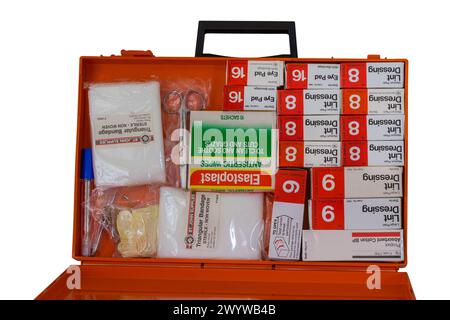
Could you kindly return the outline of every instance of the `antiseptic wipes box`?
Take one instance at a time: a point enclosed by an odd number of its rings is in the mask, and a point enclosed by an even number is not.
[[[274,183],[273,175],[276,169],[277,150],[276,139],[276,114],[272,112],[232,112],[210,111],[193,111],[190,115],[190,152],[189,175],[189,188],[200,190],[225,190],[268,191],[273,189]]]

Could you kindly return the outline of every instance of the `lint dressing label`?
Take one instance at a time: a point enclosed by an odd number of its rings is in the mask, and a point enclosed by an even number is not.
[[[341,94],[340,90],[331,90],[327,89],[321,90],[278,90],[278,115],[336,115],[340,113],[341,107]]]
[[[343,160],[344,166],[404,166],[404,141],[343,141]]]
[[[278,162],[280,167],[292,168],[307,167],[337,167],[341,165],[341,142],[299,141],[279,141],[279,158]]]
[[[134,114],[114,115],[106,115],[98,116],[93,119],[94,129],[93,131],[95,147],[111,147],[118,146],[122,147],[128,144],[138,145],[140,144],[145,145],[155,140],[152,130],[152,118],[151,113],[138,113]]]
[[[401,198],[365,198],[361,199],[333,199],[309,200],[310,225],[312,230],[341,230],[345,229],[349,230],[368,229],[376,230],[389,229],[402,229],[401,218],[402,213],[401,208]]]
[[[382,114],[404,114],[404,89],[342,89],[342,114],[349,115],[356,115],[358,114],[362,115],[367,114],[371,115]]]
[[[190,203],[185,241],[186,249],[198,249],[202,250],[207,249],[212,249],[216,248],[217,244],[219,229],[221,195],[218,193],[192,192],[190,196]]]
[[[401,197],[403,194],[403,167],[341,167],[337,168],[311,168],[311,181],[312,199],[331,199],[354,198],[368,198]]]
[[[342,81],[341,86],[344,88],[404,88],[404,62],[368,62],[366,63],[341,63],[341,77]]]
[[[273,190],[273,175],[277,166],[276,161],[277,157],[275,125],[276,121],[275,112],[227,112],[205,111],[191,111],[190,168],[189,185],[191,189],[216,190],[245,190],[249,191],[258,190]]]
[[[341,116],[342,140],[346,141],[377,140],[403,140],[404,136],[404,115],[353,115]]]

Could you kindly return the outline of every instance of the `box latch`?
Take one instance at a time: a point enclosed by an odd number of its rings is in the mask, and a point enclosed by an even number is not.
[[[367,57],[367,59],[372,60],[380,60],[381,58],[382,57],[378,54],[369,54]]]
[[[128,57],[154,57],[154,55],[151,50],[123,50],[125,49],[121,50],[121,56]]]

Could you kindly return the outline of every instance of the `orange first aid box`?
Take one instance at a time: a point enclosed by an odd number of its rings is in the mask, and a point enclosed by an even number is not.
[[[199,30],[195,57],[159,57],[151,51],[132,51],[124,50],[118,55],[82,56],[79,62],[77,134],[74,196],[72,257],[79,263],[65,271],[40,294],[36,299],[262,299],[414,299],[414,293],[407,273],[400,270],[407,265],[408,255],[408,61],[404,59],[386,59],[376,55],[370,55],[366,58],[298,58],[295,37],[295,25],[291,22],[246,22],[202,21],[199,25]],[[313,234],[321,230],[308,230],[302,244],[317,247],[316,254],[328,250],[346,249],[337,258],[344,261],[319,261],[310,256],[311,252],[303,250],[304,260],[228,260],[172,258],[129,258],[114,256],[115,243],[107,235],[103,235],[96,254],[92,256],[82,255],[83,206],[83,187],[80,178],[82,149],[91,147],[91,142],[87,83],[107,83],[125,81],[137,82],[146,80],[151,76],[161,81],[171,80],[206,79],[210,82],[208,110],[222,111],[224,99],[224,89],[225,85],[282,87],[296,89],[322,89],[359,88],[374,84],[397,89],[401,81],[402,93],[402,127],[404,135],[404,171],[384,172],[391,167],[380,167],[380,172],[368,173],[368,177],[376,179],[381,175],[395,176],[396,182],[404,187],[391,193],[391,197],[401,197],[401,218],[403,231],[395,231],[395,235],[403,244],[402,257],[380,261],[353,261],[352,240],[356,238],[362,241],[365,236],[372,236],[362,229],[355,234],[351,231],[339,230],[334,232],[346,232],[345,236]],[[203,53],[205,34],[210,32],[229,33],[281,33],[289,35],[291,54],[268,58],[235,59]],[[355,182],[365,183],[359,171],[347,177],[341,168],[317,168],[326,170],[317,172],[313,170],[313,188],[319,183],[329,189],[332,184],[339,185],[342,200],[347,192],[357,193]],[[380,289],[368,288],[367,284],[369,265],[378,265],[381,274],[382,284]],[[74,288],[67,285],[75,271],[81,278],[81,287]],[[331,122],[321,118],[311,130],[323,130],[322,124]],[[278,246],[278,253],[284,256],[291,254]],[[334,116],[326,115],[335,123],[339,122],[339,115]],[[297,249],[291,253],[295,259],[301,252]],[[295,198],[294,205],[303,206],[303,202]],[[312,194],[328,192],[315,189]],[[378,182],[368,182],[378,187]],[[338,133],[339,126],[332,129]],[[356,74],[361,75],[360,79],[355,78]],[[299,235],[299,230],[292,233]],[[331,180],[330,173],[335,175]]]

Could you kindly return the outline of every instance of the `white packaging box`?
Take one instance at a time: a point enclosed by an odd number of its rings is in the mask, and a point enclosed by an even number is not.
[[[302,257],[304,261],[372,261],[376,262],[389,261],[395,261],[399,262],[404,260],[403,230],[390,231],[370,230],[303,230],[303,245]]]
[[[309,200],[309,217],[311,229],[316,230],[389,230],[402,229],[402,205],[401,198],[366,198],[362,199],[335,199]]]
[[[342,141],[348,141],[375,140],[403,140],[404,136],[404,115],[347,115],[341,117],[342,127]]]
[[[369,61],[366,65],[366,79],[368,88],[402,88],[404,84],[404,64],[401,62],[372,63],[371,63]]]
[[[404,166],[404,141],[343,141],[343,166]]]
[[[227,61],[227,77],[226,81],[227,85],[259,86],[273,86],[278,87],[284,85],[284,62],[282,61],[245,60],[236,60],[232,59]]]
[[[205,191],[213,190],[230,191],[272,191],[274,186],[274,176],[277,166],[277,152],[276,113],[265,111],[258,112],[204,111],[190,111],[189,174],[188,185],[190,189]]]
[[[370,198],[401,197],[403,194],[403,167],[340,167],[336,168],[311,168],[311,199],[332,199],[355,198]]]
[[[305,141],[340,141],[340,117],[337,115],[317,116],[312,116],[304,115],[303,118],[303,136]]]
[[[224,100],[223,111],[277,111],[277,87],[245,86],[226,86],[224,89]]]
[[[404,89],[367,89],[368,114],[404,114]]]
[[[278,170],[276,177],[276,185],[274,193],[274,199],[271,218],[271,225],[269,237],[269,246],[268,255],[269,259],[280,260],[299,260],[301,255],[301,240],[303,225],[305,196],[307,184],[307,170]]]
[[[340,85],[340,64],[334,64],[288,63],[286,66],[286,89],[339,89]]]
[[[347,62],[341,64],[342,76],[342,80],[341,87],[346,88],[403,88],[404,84],[404,62],[375,62],[359,63]]]
[[[340,114],[341,106],[341,91],[337,89],[333,89],[313,90],[305,89],[303,90],[278,90],[278,114],[283,115],[336,115]]]
[[[342,101],[342,114],[346,115],[367,114],[371,115],[378,114],[404,114],[404,109],[405,105],[404,100],[404,89],[358,89],[341,89]]]
[[[339,167],[341,164],[341,142],[334,142],[304,141],[303,144],[304,145],[303,152],[303,167]]]

